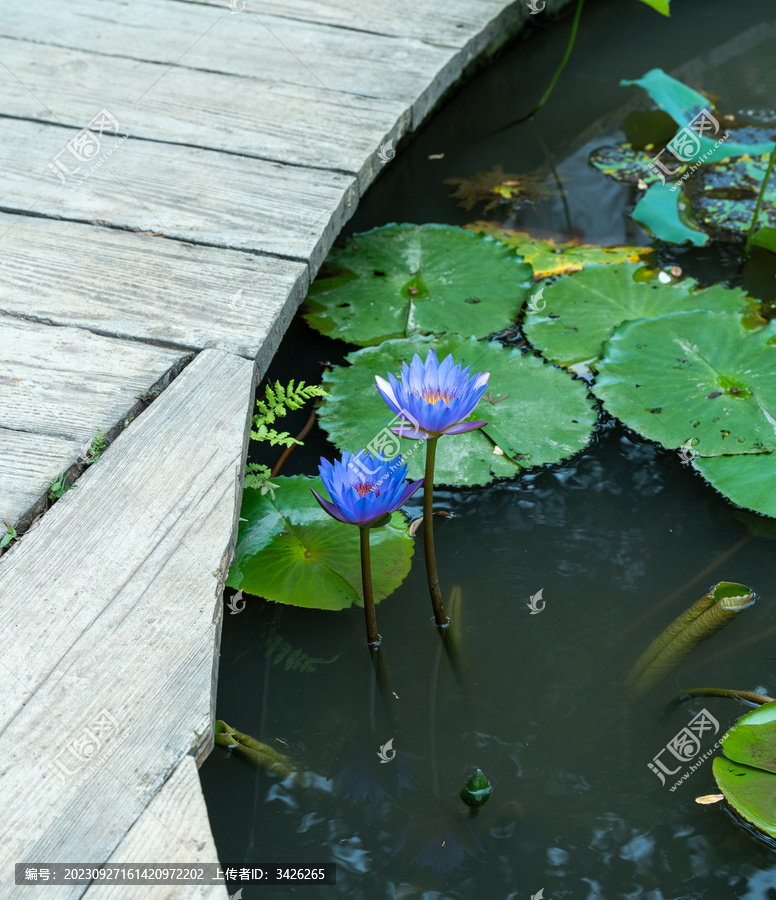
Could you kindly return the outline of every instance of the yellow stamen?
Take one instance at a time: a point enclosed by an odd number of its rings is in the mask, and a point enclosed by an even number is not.
[[[358,492],[361,497],[365,496],[368,492],[376,491],[376,486],[369,483],[364,482],[353,485],[354,489]]]
[[[449,403],[456,398],[455,392],[451,393],[446,390],[443,392],[439,389],[423,389],[422,396],[425,401],[433,405],[442,400],[446,403]]]

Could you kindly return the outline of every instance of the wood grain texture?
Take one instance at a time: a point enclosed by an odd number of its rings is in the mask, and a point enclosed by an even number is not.
[[[0,657],[0,770],[7,807],[0,839],[0,876],[5,882],[15,860],[108,860],[153,797],[188,754],[201,760],[212,747],[214,652],[218,653],[223,582],[233,554],[254,378],[253,363],[218,350],[205,350],[129,428],[24,538],[19,546],[0,561],[0,629],[5,636]],[[49,888],[52,897],[77,897],[84,891],[73,888]],[[107,729],[96,724],[105,709],[116,724]],[[99,738],[88,754],[84,746],[88,728]],[[2,895],[16,897],[21,892],[8,885]],[[73,746],[87,759],[79,762]],[[68,774],[59,774],[63,759]]]
[[[58,325],[69,325],[122,338],[163,343],[192,349],[218,348],[257,360],[261,378],[308,287],[308,269],[305,263],[193,245],[161,238],[48,219],[0,214],[0,311]]]
[[[41,507],[48,489],[41,483],[72,467],[100,428],[108,434],[118,423],[134,416],[143,406],[138,396],[149,390],[162,388],[192,354],[100,336],[74,328],[57,328],[0,314],[0,470],[3,474],[3,489],[0,493],[0,516],[16,526],[26,524]]]
[[[80,174],[65,177],[64,185],[47,167],[77,133],[74,129],[9,119],[0,131],[0,166],[4,173],[5,188],[0,209],[111,226],[136,231],[161,233],[169,238],[226,248],[261,252],[307,261],[316,272],[333,240],[354,209],[358,193],[353,175],[284,165],[211,151],[132,139],[103,133],[100,153],[103,163],[68,164],[69,171],[81,164]]]
[[[246,77],[274,80],[277,84],[297,84],[326,89],[344,95],[410,101],[426,88],[429,71],[437,71],[451,56],[450,51],[409,37],[393,38],[264,13],[232,14],[226,3],[190,4],[167,0],[100,0],[99,15],[94,15],[92,0],[36,0],[36,16],[31,16],[28,0],[4,0],[0,17],[0,35],[107,55]],[[162,18],[170,27],[159,27]],[[359,14],[355,5],[350,14]],[[40,109],[45,113],[45,100]]]
[[[362,0],[357,4],[343,0],[246,0],[245,13],[260,15],[271,14],[375,34],[398,37],[410,37],[439,46],[460,48],[477,35],[509,5],[504,0],[448,0],[444,3],[419,3],[414,0],[396,0],[387,4],[379,0]],[[185,0],[193,4],[199,0]]]
[[[104,107],[120,123],[122,132],[134,137],[231,152],[282,163],[331,169],[358,174],[370,152],[390,137],[398,137],[408,129],[410,114],[403,101],[337,94],[321,85],[285,84],[280,72],[264,74],[260,63],[254,78],[244,78],[49,46],[43,55],[39,43],[0,38],[0,113],[21,118],[39,119],[81,129]]]
[[[210,829],[209,819],[196,765],[191,757],[185,757],[136,821],[107,862],[112,865],[142,861],[152,863],[212,863],[219,860]],[[225,886],[212,885],[194,886],[190,885],[168,886],[157,885],[153,889],[143,888],[143,894],[154,900],[227,900],[229,893]],[[127,900],[129,888],[115,885],[96,885],[89,888],[83,896],[88,900]]]

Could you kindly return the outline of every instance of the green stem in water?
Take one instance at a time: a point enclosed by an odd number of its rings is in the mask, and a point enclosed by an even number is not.
[[[545,105],[569,59],[575,42],[576,37],[584,0],[578,0],[578,2],[572,26],[571,34],[563,57],[547,88],[536,106],[530,110],[528,114],[518,121],[523,121],[532,117]]]
[[[381,642],[377,629],[372,586],[369,527],[360,527],[360,540],[362,580],[367,639],[370,646],[377,646]]]
[[[748,233],[744,253],[744,257],[748,256],[759,216],[768,182],[776,160],[776,143],[770,157],[766,172],[759,192],[753,217]]]
[[[694,697],[704,697],[709,696],[733,699],[741,699],[754,704],[761,705],[766,703],[773,702],[773,698],[766,695],[744,690],[735,690],[719,688],[703,687],[698,687],[681,691],[672,697],[666,706],[671,708],[677,706],[685,700]]]
[[[440,627],[445,627],[450,623],[445,613],[438,577],[435,557],[433,527],[433,483],[436,448],[438,438],[431,438],[426,441],[426,459],[423,504],[423,520],[425,561],[429,588],[436,624]]]

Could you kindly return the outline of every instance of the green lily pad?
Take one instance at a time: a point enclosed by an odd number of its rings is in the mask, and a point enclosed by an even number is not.
[[[512,326],[532,280],[532,271],[515,254],[464,229],[445,225],[393,224],[354,236],[344,249],[331,251],[325,266],[307,294],[305,318],[311,326],[322,333],[361,346],[373,346],[385,340],[420,333],[460,332],[484,337]]]
[[[713,773],[719,789],[724,795],[726,800],[741,817],[772,838],[776,838],[776,778],[771,773],[734,762],[724,757],[716,757],[713,763]]]
[[[755,454],[704,458],[699,457],[693,460],[693,465],[712,486],[735,504],[742,507],[776,519],[776,492],[763,490],[763,485],[776,483],[776,453]]]
[[[642,78],[631,80],[621,80],[620,84],[624,86],[641,87],[659,107],[670,115],[678,125],[684,125],[702,110],[711,106],[711,102],[706,97],[680,81],[668,75],[661,68],[655,68],[646,73]]]
[[[542,289],[542,297],[533,303],[538,307],[545,305],[537,314],[527,309],[523,329],[532,344],[551,360],[565,366],[600,357],[604,343],[623,322],[641,318],[654,317],[679,310],[709,309],[713,311],[737,313],[752,312],[755,305],[741,289],[727,289],[718,284],[701,290],[691,277],[665,284],[658,280],[658,272],[635,263],[624,263],[616,266],[594,267],[545,283]]]
[[[360,537],[358,528],[338,522],[321,509],[311,492],[311,487],[327,496],[320,478],[311,479],[304,476],[276,477],[275,500],[255,489],[244,489],[240,525],[234,560],[225,583],[229,586],[272,601],[308,608],[335,610],[363,604],[360,561]],[[375,603],[381,601],[397,588],[409,572],[414,545],[403,515],[397,511],[385,527],[370,530],[372,572]]]
[[[764,704],[742,716],[725,734],[721,740],[722,751],[729,760],[776,774],[776,701]]]
[[[762,705],[743,716],[721,739],[721,747],[725,756],[716,758],[713,765],[713,773],[719,787],[729,804],[747,821],[766,834],[776,838],[776,731],[776,701]]]
[[[632,218],[646,227],[655,238],[663,241],[680,244],[688,241],[696,246],[704,246],[708,241],[708,235],[697,228],[686,210],[686,202],[682,189],[676,184],[664,184],[657,182],[650,186],[638,202],[632,213]]]
[[[589,245],[574,241],[557,244],[553,240],[533,238],[529,233],[505,229],[495,223],[477,221],[464,227],[494,239],[506,246],[514,249],[533,270],[534,280],[556,274],[578,271],[589,265],[609,265],[627,261],[636,261],[648,255],[652,252],[650,247],[626,246],[621,245],[609,246]]]
[[[669,448],[678,448],[690,439],[698,456],[771,452],[776,446],[776,320],[756,331],[745,328],[739,315],[703,311],[673,312],[654,319],[641,319],[621,325],[605,345],[594,389],[609,411],[628,426]]]
[[[400,451],[408,465],[409,476],[414,479],[424,476],[425,442],[397,438],[388,427],[397,423],[375,388],[375,375],[399,374],[402,360],[409,364],[416,352],[425,360],[429,348],[433,346],[440,361],[452,352],[456,363],[471,365],[471,374],[490,370],[488,390],[470,419],[487,421],[485,428],[459,435],[441,437],[436,451],[435,483],[449,485],[482,485],[501,477],[511,477],[523,468],[559,462],[587,446],[597,415],[583,382],[533,356],[491,341],[478,341],[473,338],[450,335],[439,339],[417,336],[409,339],[388,341],[377,347],[364,349],[348,354],[349,367],[336,367],[324,376],[324,387],[330,395],[318,412],[320,424],[338,448],[353,451],[363,447],[382,451],[388,458]],[[504,453],[493,452],[497,445]]]
[[[642,2],[654,9],[661,14],[667,17],[670,17],[670,0],[642,0]]]
[[[766,227],[759,227],[752,237],[752,244],[763,248],[772,252],[776,252],[776,227],[764,226]]]

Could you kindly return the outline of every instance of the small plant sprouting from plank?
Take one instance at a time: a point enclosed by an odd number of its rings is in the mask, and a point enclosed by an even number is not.
[[[341,654],[337,655],[330,659],[320,658],[312,658],[299,649],[295,649],[285,640],[279,634],[275,634],[268,640],[265,651],[265,658],[270,659],[273,666],[285,662],[285,671],[298,671],[308,673],[315,672],[318,665],[330,664],[336,661]]]
[[[54,479],[49,479],[43,482],[42,486],[49,486],[47,495],[50,502],[54,502],[62,497],[64,493],[72,489],[75,485],[67,483],[69,476],[69,472],[63,471],[54,477]]]
[[[87,467],[97,461],[104,452],[107,444],[107,438],[103,430],[99,429],[92,440],[91,444],[83,456],[82,459]]]
[[[0,539],[0,551],[1,551],[8,547],[14,541],[18,540],[18,535],[16,530],[12,524],[5,520],[3,521],[8,531]]]
[[[278,419],[285,417],[289,410],[299,410],[310,399],[329,396],[319,385],[308,385],[303,381],[296,384],[292,379],[286,387],[276,381],[274,387],[268,383],[266,387],[264,400],[257,400],[257,413],[254,417],[251,439],[263,442],[269,442],[270,446],[282,445],[287,448],[303,443],[286,432],[281,432],[272,427]],[[246,467],[245,487],[261,490],[262,495],[269,493],[274,499],[274,491],[277,486],[271,482],[272,472],[268,466],[256,463],[248,463]]]

